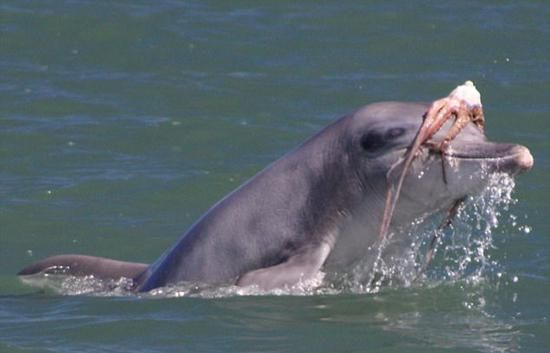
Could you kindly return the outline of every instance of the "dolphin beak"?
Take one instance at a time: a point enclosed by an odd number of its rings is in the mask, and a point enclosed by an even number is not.
[[[522,171],[527,171],[531,169],[532,168],[534,164],[534,160],[528,148],[525,147],[518,144],[515,148],[517,151],[515,155],[514,154],[514,159],[516,163],[521,170]]]
[[[463,161],[482,161],[491,167],[492,171],[501,172],[505,172],[511,175],[515,175],[530,170],[534,164],[534,160],[528,148],[521,145],[489,142],[488,140],[483,142],[461,144],[459,143],[451,146],[444,154],[447,157],[456,158]]]

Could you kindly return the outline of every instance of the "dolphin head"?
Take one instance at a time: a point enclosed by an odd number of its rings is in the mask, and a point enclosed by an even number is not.
[[[515,144],[491,142],[477,126],[470,122],[451,142],[447,149],[443,152],[423,147],[413,162],[405,180],[396,208],[392,225],[405,224],[415,218],[451,207],[456,201],[480,192],[487,183],[491,174],[498,173],[506,173],[513,176],[532,167],[533,159],[527,147]],[[399,164],[414,139],[429,105],[420,103],[385,102],[372,104],[351,115],[349,132],[353,135],[347,148],[353,151],[350,155],[354,156],[357,176],[361,179],[361,184],[367,189],[364,193],[370,204],[376,199],[384,198],[389,183],[396,182],[389,175],[392,168],[400,169]],[[435,144],[442,141],[452,123],[452,118],[430,140]]]

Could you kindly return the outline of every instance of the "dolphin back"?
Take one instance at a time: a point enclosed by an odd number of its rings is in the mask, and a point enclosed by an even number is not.
[[[69,255],[59,255],[46,258],[36,262],[22,269],[17,275],[20,276],[27,276],[37,274],[57,274],[73,276],[92,276],[102,279],[113,279],[128,278],[133,279],[139,276],[148,268],[149,264],[128,262],[92,256],[71,254]]]

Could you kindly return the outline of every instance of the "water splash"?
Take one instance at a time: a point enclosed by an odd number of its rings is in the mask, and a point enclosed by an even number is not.
[[[490,252],[494,247],[493,242],[493,235],[499,227],[504,216],[517,201],[512,195],[516,183],[513,178],[505,174],[496,174],[491,176],[489,184],[479,196],[471,197],[467,201],[464,208],[458,213],[457,218],[449,231],[443,232],[439,246],[436,250],[437,254],[434,258],[433,265],[426,274],[428,278],[442,280],[466,280],[472,282],[481,281],[489,276],[500,267],[497,260],[492,259]]]
[[[367,258],[356,266],[349,274],[338,274],[340,278],[332,283],[333,288],[355,293],[376,293],[384,289],[394,287],[408,287],[418,285],[432,285],[438,283],[453,281],[464,281],[468,283],[478,283],[491,278],[495,274],[502,275],[501,264],[490,255],[494,247],[493,236],[507,214],[508,224],[516,232],[528,233],[531,229],[526,225],[520,225],[518,217],[510,213],[510,209],[517,201],[512,195],[515,185],[514,179],[506,174],[494,174],[489,176],[488,186],[478,195],[469,197],[459,210],[450,227],[446,229],[437,229],[443,215],[415,220],[410,227],[392,233],[373,251],[374,261]],[[436,242],[432,259],[428,262],[427,253],[435,236]]]

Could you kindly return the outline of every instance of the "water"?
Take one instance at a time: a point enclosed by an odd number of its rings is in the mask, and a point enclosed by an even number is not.
[[[549,99],[550,84],[549,7],[544,1],[385,2],[321,4],[314,2],[277,2],[262,5],[255,2],[17,1],[3,0],[0,9],[0,352],[335,352],[548,352],[550,348],[550,245],[547,212],[550,189]],[[81,253],[151,263],[176,237],[213,203],[250,176],[337,117],[367,103],[382,100],[434,100],[468,78],[474,81],[482,94],[489,137],[528,145],[535,157],[535,169],[517,179],[511,202],[493,206],[482,203],[490,198],[473,199],[454,232],[444,234],[435,258],[418,283],[391,283],[375,292],[347,289],[278,293],[241,293],[235,289],[179,288],[166,295],[140,297],[124,295],[60,295],[52,289],[41,290],[21,284],[14,275],[21,267],[41,257],[61,253]]]

